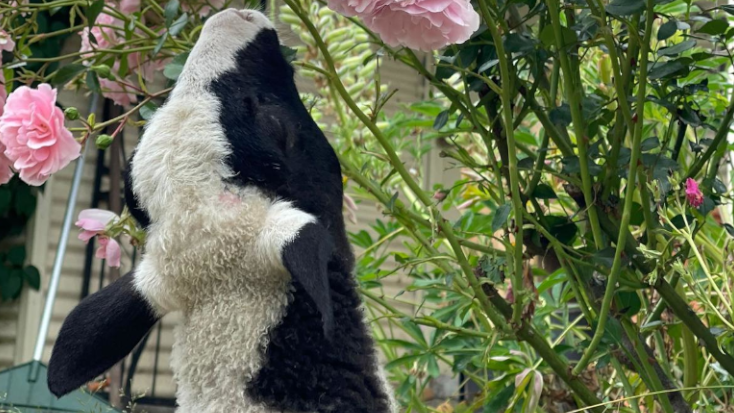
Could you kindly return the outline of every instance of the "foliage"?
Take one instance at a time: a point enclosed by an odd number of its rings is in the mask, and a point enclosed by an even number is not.
[[[725,161],[734,106],[729,79],[732,68],[730,6],[705,10],[683,0],[623,0],[599,1],[477,0],[474,5],[483,23],[467,42],[425,55],[387,45],[355,18],[341,17],[319,2],[284,0],[286,7],[270,10],[294,31],[303,44],[294,50],[284,49],[303,76],[317,87],[303,99],[313,116],[333,139],[348,186],[363,204],[377,203],[384,217],[350,236],[358,255],[357,277],[400,401],[409,411],[430,412],[421,396],[431,380],[446,371],[481,390],[457,406],[443,406],[441,411],[592,411],[661,412],[720,411],[731,403],[734,374],[734,322],[732,318],[731,193]],[[141,124],[148,119],[177,77],[206,17],[185,11],[176,0],[164,4],[144,0],[138,13],[123,14],[100,1],[59,0],[16,7],[1,20],[19,41],[10,65],[16,68],[15,81],[39,80],[110,95],[112,86],[129,98],[124,115],[99,121],[83,115],[71,129],[84,141],[112,124],[118,131],[101,139],[107,144],[126,123]],[[17,15],[51,9],[54,4],[68,11],[74,31],[93,26],[100,13],[118,19],[111,29],[119,41],[108,48],[55,57],[37,57],[25,48],[40,35]],[[401,106],[392,104],[396,87],[382,81],[386,61],[408,66],[430,86],[430,98]],[[424,189],[424,162],[434,148],[460,179]],[[165,87],[145,78],[143,65],[131,66],[129,56],[136,53],[137,62],[164,64]],[[386,285],[400,275],[409,277],[411,284],[397,295]],[[70,62],[58,68],[49,65],[58,61]]]

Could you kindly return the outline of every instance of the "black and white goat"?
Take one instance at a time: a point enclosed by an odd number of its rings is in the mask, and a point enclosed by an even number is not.
[[[163,314],[182,311],[184,320],[177,330],[171,361],[177,386],[178,413],[246,413],[397,412],[397,408],[375,354],[352,273],[354,261],[343,224],[341,171],[335,153],[299,99],[291,68],[281,54],[278,38],[271,22],[258,11],[229,9],[212,16],[206,23],[166,104],[157,111],[147,127],[133,157],[128,202],[136,218],[146,227],[147,242],[139,268],[81,302],[65,320],[49,364],[49,388],[61,396],[99,375],[129,353]]]

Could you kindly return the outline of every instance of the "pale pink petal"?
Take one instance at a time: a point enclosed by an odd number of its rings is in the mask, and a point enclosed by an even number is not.
[[[63,168],[79,156],[81,147],[70,132],[64,125],[64,114],[56,105],[56,90],[47,84],[40,84],[36,90],[25,86],[18,87],[6,100],[0,122],[0,142],[5,148],[3,152],[15,170],[19,171],[20,178],[28,184],[36,186],[43,184],[49,176]]]
[[[78,235],[78,238],[86,243],[87,242],[92,238],[97,235],[98,232],[94,231],[84,230]]]
[[[138,11],[140,8],[141,1],[139,0],[120,0],[120,10],[122,13],[129,14]]]
[[[107,266],[119,268],[121,263],[121,249],[119,243],[113,239],[109,239],[109,242],[107,243],[106,250],[105,255],[106,253]]]
[[[449,45],[463,43],[478,29],[480,21],[479,16],[468,0],[421,0],[391,1],[373,1],[366,8],[361,0],[329,0],[329,6],[336,11],[349,16],[356,15],[360,17],[368,27],[380,35],[383,41],[391,46],[401,46],[426,51],[440,49]],[[366,11],[360,13],[359,8]]]
[[[77,225],[86,230],[98,231],[103,230],[106,225],[111,221],[117,218],[117,215],[113,212],[101,209],[92,208],[83,210],[79,213]],[[91,225],[89,226],[84,226],[84,224]]]
[[[5,30],[0,30],[0,51],[6,50],[4,51],[12,52],[15,46],[15,43],[10,34],[4,31]]]

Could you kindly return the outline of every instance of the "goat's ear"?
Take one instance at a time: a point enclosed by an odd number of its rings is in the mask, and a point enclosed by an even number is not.
[[[85,298],[65,319],[53,349],[48,369],[48,386],[52,393],[60,397],[82,386],[107,370],[124,357],[128,355],[159,319],[145,298],[135,289],[132,271],[99,291]]]
[[[309,223],[301,228],[294,239],[285,245],[282,253],[284,265],[291,275],[295,282],[301,286],[314,302],[322,317],[323,327],[325,336],[330,339],[334,326],[334,317],[328,275],[328,264],[333,248],[333,242],[329,233],[322,225],[315,223]]]

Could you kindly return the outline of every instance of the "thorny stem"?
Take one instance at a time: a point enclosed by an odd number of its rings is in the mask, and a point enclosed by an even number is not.
[[[613,264],[608,278],[597,327],[591,342],[573,371],[574,374],[579,374],[586,366],[593,356],[604,334],[605,326],[617,287],[617,283],[622,267],[622,256],[629,231],[629,224],[632,210],[635,187],[635,182],[640,154],[641,137],[644,121],[644,104],[646,97],[647,76],[650,41],[652,31],[654,0],[647,0],[646,24],[644,38],[641,51],[639,79],[636,112],[637,121],[634,125],[634,132],[631,153],[630,166],[619,233],[617,240]]]
[[[498,30],[496,22],[489,11],[485,0],[479,0],[479,4],[482,15],[494,41],[498,56],[502,82],[502,92],[501,96],[504,121],[504,129],[508,152],[509,185],[511,192],[515,223],[515,241],[512,272],[512,285],[515,301],[513,307],[513,314],[512,321],[516,324],[520,322],[527,294],[523,280],[523,204],[520,192],[520,186],[517,162],[517,152],[515,144],[512,107],[513,79],[506,53],[503,44],[503,40]]]
[[[589,173],[588,141],[585,131],[585,124],[581,110],[583,88],[581,84],[575,84],[574,79],[575,77],[566,48],[558,11],[558,0],[546,0],[552,27],[553,27],[556,48],[564,75],[565,91],[569,104],[577,143],[583,193],[590,225],[596,247],[600,250],[603,246],[603,235],[599,224],[595,202],[595,197],[592,191],[592,179]]]

